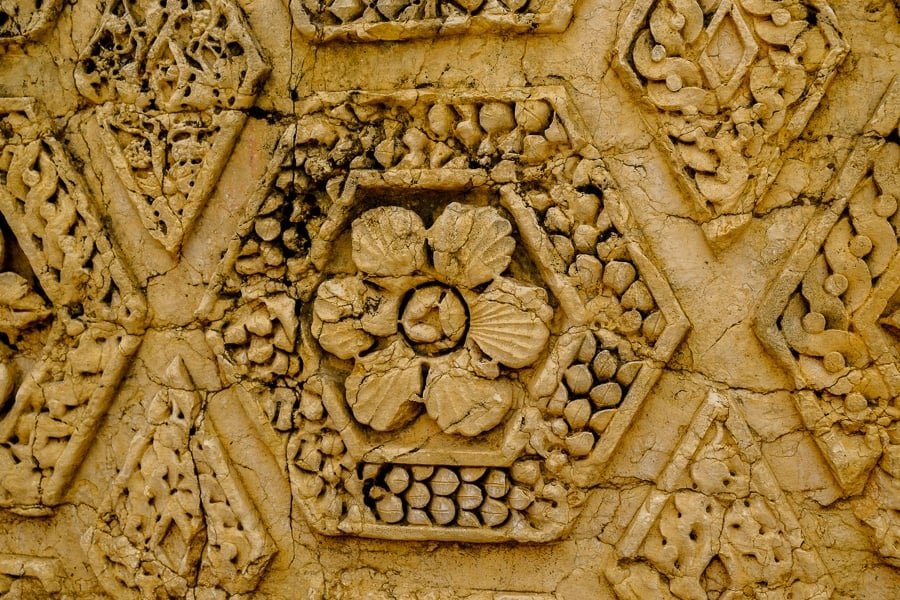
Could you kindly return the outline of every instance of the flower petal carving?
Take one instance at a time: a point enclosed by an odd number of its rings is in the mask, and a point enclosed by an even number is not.
[[[346,380],[346,397],[356,419],[361,423],[369,426],[377,431],[390,431],[405,425],[419,414],[423,384],[421,366],[422,362],[406,344],[400,341],[395,341],[388,347],[358,358],[353,370]]]
[[[364,330],[360,318],[363,314],[363,308],[367,291],[364,282],[350,276],[326,281],[320,287],[313,308],[312,332],[324,349],[342,359],[349,359],[370,348],[374,342],[374,338]]]
[[[428,413],[446,433],[457,434],[472,437],[494,428],[501,422],[513,405],[514,391],[512,383],[504,379],[487,379],[476,376],[472,369],[463,364],[470,357],[465,353],[452,363],[439,365],[430,371],[427,379],[424,400]]]
[[[354,262],[359,269],[367,274],[381,276],[399,276],[408,275],[420,269],[426,262],[425,245],[425,228],[420,217],[410,210],[394,206],[387,206],[368,210],[352,223],[352,256]]]
[[[474,207],[452,202],[438,218],[428,232],[428,240],[433,250],[434,267],[448,282],[465,287],[471,287],[487,282],[501,274],[509,265],[516,241],[511,237],[512,225],[493,207]]]
[[[548,323],[552,316],[552,310],[547,301],[546,292],[542,289],[523,285],[501,277],[493,283],[470,304],[470,338],[487,356],[511,368],[521,368],[532,364],[540,355],[550,335]]]

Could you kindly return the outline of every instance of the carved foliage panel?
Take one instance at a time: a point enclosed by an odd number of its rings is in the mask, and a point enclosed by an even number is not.
[[[82,95],[100,105],[97,110],[103,144],[145,228],[170,254],[177,255],[183,241],[216,184],[247,117],[242,110],[250,109],[270,69],[239,8],[232,0],[193,0],[185,2],[109,0],[91,41],[80,56],[75,71],[75,84]]]
[[[4,338],[0,371],[0,440],[0,468],[3,474],[0,490],[0,504],[26,512],[57,504],[87,449],[129,360],[140,344],[146,316],[145,302],[106,235],[95,209],[61,145],[52,137],[48,120],[41,115],[32,99],[4,99],[0,107],[3,129],[2,150],[0,156],[0,208],[4,221],[2,248],[5,255],[0,316]]]
[[[900,289],[900,223],[898,175],[900,168],[900,145],[897,137],[900,114],[900,84],[892,83],[832,188],[833,201],[808,226],[782,274],[768,290],[757,317],[757,331],[763,341],[794,376],[799,392],[795,395],[798,409],[847,495],[859,496],[855,501],[857,515],[875,529],[879,552],[895,565],[900,558],[896,542],[900,526],[897,456],[900,431],[900,375],[898,368],[897,296]]]
[[[788,144],[800,135],[847,50],[831,8],[824,1],[714,0],[637,0],[620,32],[616,62],[627,83],[641,95],[653,114],[651,126],[673,160],[699,207],[710,216],[751,212],[780,169],[780,156]]]
[[[796,516],[754,440],[737,404],[713,391],[697,411],[687,431],[657,481],[635,513],[616,547],[617,562],[606,567],[605,574],[619,599],[634,600],[645,598],[691,599],[753,597],[827,598],[835,589],[820,557],[806,540]]]
[[[393,41],[461,34],[530,33],[557,33],[566,29],[572,16],[575,0],[435,0],[427,3],[414,0],[379,0],[375,2],[365,2],[361,0],[285,0],[294,16],[293,24],[300,33],[316,42],[329,42],[335,40],[358,42]]]
[[[223,444],[211,423],[200,415],[204,396],[197,391],[184,364],[179,357],[171,362],[166,373],[167,386],[146,401],[146,424],[135,437],[94,527],[88,530],[82,540],[92,568],[107,592],[117,598],[181,598],[216,593],[242,594],[255,589],[276,549],[243,485],[223,451]]]

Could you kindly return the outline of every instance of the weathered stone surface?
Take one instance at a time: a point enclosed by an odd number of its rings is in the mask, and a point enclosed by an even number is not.
[[[495,600],[826,598],[895,599],[900,587],[900,6],[893,0],[98,0],[0,0],[0,598],[249,598]]]

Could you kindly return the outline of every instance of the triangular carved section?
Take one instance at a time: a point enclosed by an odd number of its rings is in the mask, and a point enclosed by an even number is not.
[[[795,514],[756,443],[737,404],[716,392],[710,392],[656,483],[633,515],[616,548],[616,562],[605,569],[606,577],[620,600],[640,600],[648,598],[696,600],[780,589],[790,598],[828,598],[834,586],[818,554],[810,547]]]
[[[106,591],[117,598],[193,598],[197,590],[222,588],[230,593],[241,593],[253,590],[274,553],[274,546],[245,490],[228,463],[214,429],[199,416],[203,399],[197,390],[182,360],[176,357],[166,371],[166,387],[151,398],[146,411],[146,424],[134,439],[96,525],[86,533],[83,540],[93,569]]]
[[[214,110],[171,113],[147,113],[136,110],[133,106],[108,104],[97,108],[103,142],[120,178],[125,186],[145,228],[171,253],[176,253],[216,184],[246,119],[242,112],[231,110]]]
[[[145,327],[146,309],[144,298],[118,256],[79,177],[61,144],[52,135],[49,120],[39,111],[34,100],[26,98],[0,98],[0,209],[8,229],[5,246],[14,251],[2,267],[4,332],[11,345],[0,355],[0,393],[4,396],[0,413],[0,505],[27,514],[39,514],[61,501],[89,446],[140,341]],[[25,322],[48,311],[51,324],[42,349]]]

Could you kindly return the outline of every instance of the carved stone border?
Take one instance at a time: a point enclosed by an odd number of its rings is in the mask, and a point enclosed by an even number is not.
[[[348,14],[346,21],[339,24],[326,24],[322,22],[323,16],[329,10],[324,7],[314,11],[301,0],[284,0],[293,15],[293,24],[300,33],[315,43],[338,41],[362,42],[397,41],[445,36],[511,33],[560,33],[566,29],[572,17],[575,0],[549,0],[537,11],[519,8],[512,10],[501,0],[487,0],[480,4],[479,9],[490,4],[492,12],[485,11],[478,14],[461,14],[449,16],[401,19],[399,13],[393,18],[386,17],[376,10],[374,3],[369,6],[362,2]],[[430,0],[433,5],[446,4],[459,12],[458,7],[446,0]],[[384,17],[384,21],[370,20],[365,17],[371,13],[377,18]],[[345,5],[354,5],[352,1],[335,0]],[[419,4],[410,2],[410,9]]]

